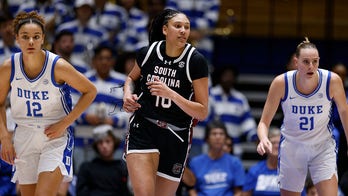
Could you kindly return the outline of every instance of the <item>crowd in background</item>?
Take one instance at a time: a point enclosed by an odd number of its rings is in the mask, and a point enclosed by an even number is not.
[[[73,182],[62,186],[60,195],[80,195],[89,190],[90,186],[108,190],[104,185],[111,181],[116,181],[120,184],[109,186],[120,186],[118,190],[127,195],[131,195],[131,185],[127,183],[127,176],[124,164],[120,161],[124,138],[128,124],[129,115],[122,110],[123,85],[126,77],[134,64],[137,50],[148,45],[148,30],[151,19],[166,7],[181,10],[191,19],[191,30],[190,43],[196,47],[207,59],[210,64],[211,72],[209,116],[206,120],[198,123],[194,130],[191,153],[192,159],[188,165],[187,171],[191,170],[196,177],[195,186],[188,186],[184,184],[178,195],[194,195],[215,184],[227,183],[229,188],[236,195],[240,194],[251,195],[268,191],[275,195],[280,195],[274,177],[276,173],[276,154],[268,155],[266,159],[249,169],[242,164],[242,144],[246,142],[257,143],[256,124],[246,96],[235,88],[239,70],[231,66],[220,66],[217,70],[212,63],[214,45],[211,35],[218,21],[220,4],[220,0],[153,0],[141,1],[146,9],[136,0],[119,0],[115,1],[99,0],[12,0],[2,2],[0,16],[0,63],[20,50],[15,41],[11,26],[12,19],[18,13],[22,11],[28,12],[34,10],[43,15],[46,21],[46,40],[44,48],[54,52],[70,62],[73,66],[96,85],[98,93],[94,101],[75,123],[75,131],[86,128],[93,131],[94,135],[87,139],[76,137],[75,145],[76,149],[74,156],[75,162],[75,178]],[[0,195],[16,195],[15,186],[1,186],[10,181],[11,169],[4,162],[0,162],[1,166],[0,170],[1,176]],[[344,184],[347,168],[346,155],[346,141],[342,141],[345,137],[341,136],[338,143],[340,155],[338,159],[339,178]],[[113,156],[103,157],[100,149],[111,141],[115,143],[110,146]],[[335,119],[338,135],[343,134],[339,119]],[[105,168],[110,168],[111,173],[105,171],[101,174],[94,168],[99,166]],[[72,88],[73,101],[78,99],[79,93]],[[223,170],[229,167],[225,164],[231,164],[237,171]],[[104,174],[105,182],[100,184],[102,177],[96,176]],[[104,160],[111,160],[116,166],[114,167]],[[272,132],[271,138],[280,135],[276,132]],[[227,152],[224,148],[232,148],[233,152]],[[115,180],[111,174],[120,174]],[[202,167],[201,163],[207,163],[206,168]],[[85,150],[93,145],[92,151]],[[222,156],[224,160],[215,161]],[[347,184],[341,190],[346,191]],[[346,73],[341,78],[345,79]],[[276,137],[275,142],[280,140]]]

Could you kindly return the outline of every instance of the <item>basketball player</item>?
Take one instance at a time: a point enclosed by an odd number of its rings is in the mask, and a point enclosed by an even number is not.
[[[191,141],[193,118],[202,119],[207,117],[208,93],[208,67],[205,58],[193,47],[187,43],[190,32],[190,22],[185,14],[174,10],[166,9],[153,20],[150,31],[149,40],[150,46],[142,49],[138,54],[136,64],[126,79],[124,90],[123,107],[125,111],[135,113],[130,119],[130,128],[126,142],[126,160],[131,182],[135,195],[174,195],[181,179],[188,155]],[[133,83],[140,78],[140,92],[134,94]]]
[[[318,68],[319,64],[319,53],[315,45],[307,40],[297,45],[295,61],[298,70],[289,71],[276,77],[271,84],[268,95],[258,127],[258,134],[260,141],[257,147],[258,153],[262,155],[267,152],[271,152],[272,146],[270,141],[267,137],[268,130],[272,119],[278,107],[278,104],[281,103],[284,116],[283,125],[281,129],[282,136],[280,144],[279,159],[279,181],[282,196],[299,196],[304,186],[307,173],[309,169],[313,181],[318,191],[319,195],[323,196],[332,195],[337,195],[338,190],[336,160],[335,146],[335,142],[332,136],[332,124],[330,121],[332,100],[337,104],[338,111],[345,130],[346,136],[348,136],[348,107],[342,81],[338,75],[330,71]]]
[[[13,22],[13,26],[16,39],[22,52],[13,54],[11,58],[5,61],[0,68],[0,108],[0,120],[1,158],[5,161],[15,166],[15,171],[12,181],[18,181],[20,191],[22,196],[35,195],[56,195],[62,180],[72,180],[72,159],[73,137],[70,125],[75,121],[93,100],[96,94],[96,88],[84,76],[75,70],[71,64],[54,54],[41,48],[45,38],[44,19],[35,12],[23,13],[17,15]],[[11,113],[16,124],[14,145],[5,124],[6,120],[4,108],[7,95],[10,90]],[[72,111],[68,84],[83,94]]]

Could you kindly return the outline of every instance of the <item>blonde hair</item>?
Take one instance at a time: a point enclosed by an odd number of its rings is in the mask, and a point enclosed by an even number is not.
[[[306,38],[305,36],[305,40],[303,41],[299,44],[298,45],[296,49],[296,52],[295,53],[296,57],[299,57],[301,49],[312,48],[317,50],[317,49],[316,45],[310,42],[307,36]]]

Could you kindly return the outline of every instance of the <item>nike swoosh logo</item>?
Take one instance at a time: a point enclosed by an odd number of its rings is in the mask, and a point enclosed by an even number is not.
[[[295,99],[297,97],[290,97],[290,99]]]
[[[23,78],[16,77],[16,80],[22,80]]]

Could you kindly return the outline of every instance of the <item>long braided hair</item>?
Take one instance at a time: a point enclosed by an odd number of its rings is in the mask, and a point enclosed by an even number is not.
[[[149,43],[150,45],[154,42],[156,41],[165,40],[165,36],[163,33],[162,29],[163,25],[166,25],[170,19],[183,12],[171,9],[165,9],[152,20],[151,23],[149,33]]]

